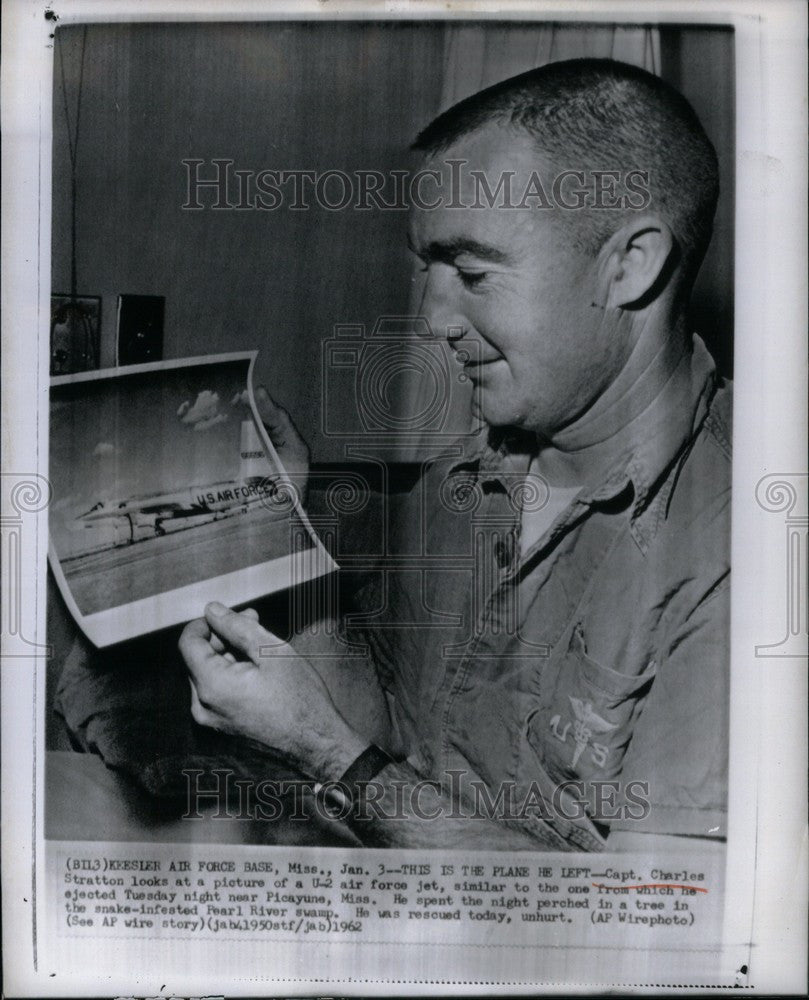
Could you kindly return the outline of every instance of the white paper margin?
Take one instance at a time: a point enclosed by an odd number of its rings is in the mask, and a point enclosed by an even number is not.
[[[727,905],[727,938],[755,942],[754,992],[800,992],[805,985],[807,856],[805,767],[807,683],[805,660],[756,658],[755,647],[779,639],[785,618],[783,523],[755,503],[755,487],[764,474],[799,474],[806,468],[806,9],[800,0],[737,2],[575,3],[441,4],[390,0],[386,3],[185,3],[181,0],[77,0],[49,5],[63,24],[88,20],[435,17],[483,17],[733,24],[736,30],[736,332],[733,539],[733,659],[730,822]],[[3,465],[6,474],[46,476],[50,234],[52,54],[48,37],[54,22],[44,19],[45,5],[23,0],[4,2],[2,67],[3,185],[2,195]],[[44,722],[44,660],[14,654],[16,636],[4,632],[2,689],[4,974],[6,995],[66,995],[71,984],[48,968],[40,947],[38,972],[33,974],[34,935],[44,916],[31,905],[44,877],[41,804]],[[44,642],[46,512],[25,519],[23,581],[19,597],[21,635]],[[100,993],[134,988],[142,995],[158,991],[163,982],[159,968],[97,984]],[[752,924],[744,901],[752,885],[756,899]],[[352,991],[351,983],[333,983],[328,991]],[[749,844],[756,843],[755,867],[748,863]],[[312,983],[310,992],[323,993],[323,985]]]

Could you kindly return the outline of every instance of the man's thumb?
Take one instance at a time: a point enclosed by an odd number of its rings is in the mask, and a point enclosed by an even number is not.
[[[254,391],[259,414],[266,427],[272,443],[282,456],[285,462],[293,461],[299,464],[308,465],[310,450],[290,415],[284,408],[273,401],[264,387],[260,386]]]
[[[262,648],[277,644],[277,639],[260,625],[255,618],[234,612],[215,600],[205,606],[205,617],[211,629],[230,646],[242,652],[255,663],[259,662]]]
[[[255,389],[254,395],[259,416],[268,428],[273,430],[278,429],[289,422],[289,416],[283,408],[276,403],[270,396],[265,387],[260,386]]]

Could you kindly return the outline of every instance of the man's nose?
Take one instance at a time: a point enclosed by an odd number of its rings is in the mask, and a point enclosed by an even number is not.
[[[459,308],[457,298],[453,293],[451,285],[451,274],[443,275],[437,272],[451,269],[434,267],[428,272],[422,293],[419,309],[419,314],[425,317],[430,324],[433,334],[438,338],[445,338],[453,348],[468,332],[468,322]]]

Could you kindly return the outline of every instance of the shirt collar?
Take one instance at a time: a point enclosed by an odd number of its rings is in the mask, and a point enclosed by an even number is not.
[[[614,498],[631,483],[634,489],[634,513],[638,514],[648,503],[661,477],[696,433],[706,416],[715,381],[715,365],[701,338],[694,334],[690,350],[685,351],[661,389],[650,396],[649,403],[620,431],[620,441],[611,470],[597,487],[581,494],[577,499],[584,504],[603,502]],[[506,478],[516,472],[526,472],[537,447],[534,436],[510,429],[490,428],[484,425],[466,441],[462,457],[452,466],[452,471],[466,470],[475,473],[481,481],[495,480],[507,487]],[[643,375],[632,390],[635,395],[648,391]],[[575,439],[572,433],[566,443],[573,444]]]
[[[537,450],[536,439],[533,435],[510,428],[492,428],[482,422],[463,443],[461,456],[452,466],[450,471],[472,471],[482,480],[504,480],[506,476],[518,471],[526,471],[531,459]]]

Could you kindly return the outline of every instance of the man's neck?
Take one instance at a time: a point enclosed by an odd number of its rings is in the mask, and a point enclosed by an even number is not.
[[[688,340],[684,334],[684,321],[679,322],[674,329],[656,328],[647,321],[621,372],[606,390],[582,415],[548,441],[541,444],[538,462],[543,474],[553,486],[595,486],[607,475],[621,455],[630,451],[643,435],[642,416],[654,402],[690,348]]]

